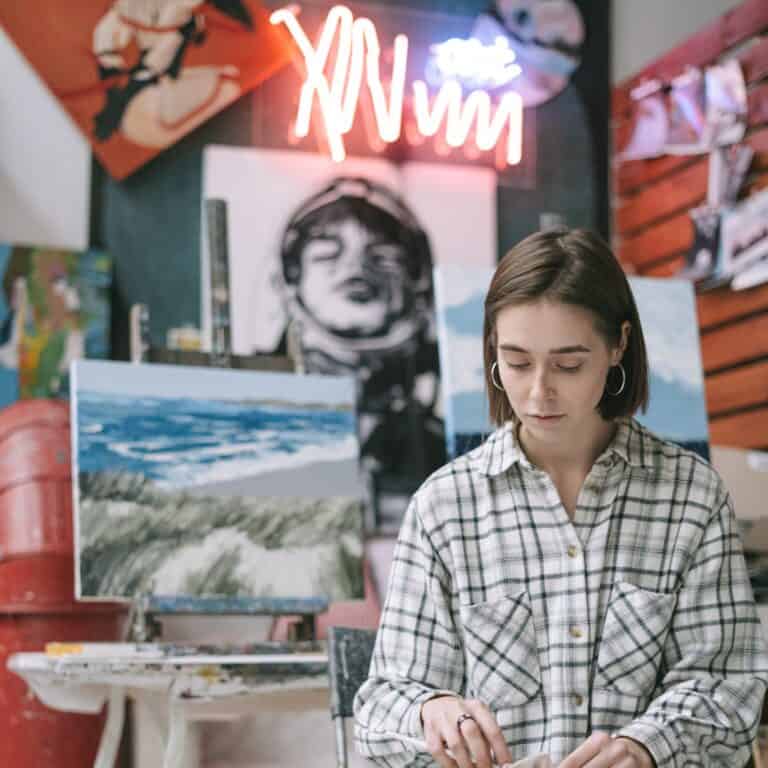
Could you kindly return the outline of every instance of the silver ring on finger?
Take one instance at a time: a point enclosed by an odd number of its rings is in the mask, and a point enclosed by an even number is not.
[[[461,726],[466,720],[470,720],[474,721],[475,719],[473,715],[469,713],[463,713],[458,716],[456,722],[456,726],[459,731],[461,731]]]

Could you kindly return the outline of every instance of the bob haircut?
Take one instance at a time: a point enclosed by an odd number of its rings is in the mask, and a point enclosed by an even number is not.
[[[596,330],[610,348],[619,346],[622,322],[628,321],[631,325],[627,348],[621,361],[626,373],[626,384],[620,395],[612,396],[604,392],[597,409],[604,420],[633,415],[639,409],[646,410],[648,402],[648,363],[644,339],[636,305],[625,274],[607,244],[596,234],[584,229],[538,231],[527,237],[510,250],[499,263],[491,280],[485,301],[483,340],[486,385],[491,422],[497,426],[517,418],[505,393],[494,386],[491,377],[491,367],[496,360],[496,320],[500,311],[508,306],[525,304],[542,300],[576,306],[589,310],[593,317]],[[609,373],[610,388],[616,390],[621,383],[613,373]]]

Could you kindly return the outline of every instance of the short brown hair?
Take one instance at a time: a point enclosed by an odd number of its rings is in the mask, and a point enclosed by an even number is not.
[[[618,396],[603,395],[597,409],[605,420],[632,415],[639,409],[646,410],[648,401],[648,364],[645,344],[637,308],[625,274],[609,247],[596,233],[583,229],[539,231],[527,237],[510,250],[499,263],[491,280],[485,301],[483,340],[486,384],[491,422],[498,426],[516,416],[504,392],[495,388],[491,376],[491,367],[496,360],[496,319],[500,311],[507,306],[545,300],[578,306],[590,311],[595,321],[595,328],[610,348],[619,345],[622,322],[629,321],[631,328],[627,348],[622,360],[626,375],[626,386]]]

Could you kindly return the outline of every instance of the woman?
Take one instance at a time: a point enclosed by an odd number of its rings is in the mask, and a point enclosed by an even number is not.
[[[478,448],[435,472],[415,494],[401,530],[369,677],[355,700],[358,750],[387,766],[406,765],[488,766],[543,752],[562,768],[646,768],[650,766],[743,766],[748,760],[768,681],[768,659],[728,494],[713,469],[698,456],[651,434],[631,418],[648,400],[648,368],[642,330],[627,279],[606,244],[588,231],[537,232],[516,246],[499,262],[485,301],[484,356],[491,417],[499,428]],[[430,754],[414,754],[398,736],[425,740]]]

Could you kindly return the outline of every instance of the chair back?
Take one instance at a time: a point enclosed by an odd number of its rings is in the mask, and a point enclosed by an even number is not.
[[[376,637],[376,630],[368,629],[355,629],[335,626],[328,628],[328,647],[331,702],[331,714],[334,719],[338,717],[345,718],[353,715],[352,705],[355,694],[367,677]]]

